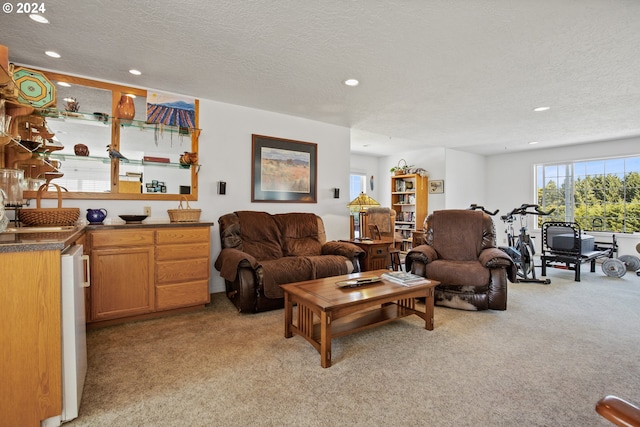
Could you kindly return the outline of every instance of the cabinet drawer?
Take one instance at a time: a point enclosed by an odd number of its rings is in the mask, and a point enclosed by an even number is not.
[[[208,280],[197,281],[179,284],[156,286],[156,309],[161,310],[209,303],[210,297],[208,286]]]
[[[209,275],[209,257],[205,258],[173,261],[163,261],[157,262],[157,283],[161,284],[166,283],[191,281],[201,279],[208,279]]]
[[[165,245],[157,247],[157,260],[176,260],[183,259],[204,258],[210,256],[209,242],[204,243],[183,244],[175,245]]]
[[[91,232],[91,248],[121,246],[135,246],[154,245],[154,230],[138,230],[115,230]]]
[[[370,257],[372,259],[386,259],[389,255],[389,254],[388,250],[382,249],[371,250]]]
[[[158,229],[157,234],[157,241],[158,245],[177,243],[208,242],[210,235],[210,227],[191,227],[185,226],[183,227],[175,227]]]

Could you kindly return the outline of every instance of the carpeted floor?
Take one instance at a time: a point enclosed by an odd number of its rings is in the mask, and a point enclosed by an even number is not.
[[[333,341],[331,368],[321,369],[319,353],[301,337],[283,338],[283,310],[257,314],[239,314],[223,294],[215,294],[209,308],[199,312],[89,331],[88,337],[89,368],[79,418],[64,426],[346,426],[610,426],[595,412],[594,405],[603,395],[612,394],[640,403],[640,309],[640,277],[630,273],[619,279],[607,277],[600,271],[583,273],[581,282],[573,282],[573,272],[550,269],[551,285],[509,284],[508,311],[471,312],[435,307],[435,331],[426,331],[422,320],[414,316]]]

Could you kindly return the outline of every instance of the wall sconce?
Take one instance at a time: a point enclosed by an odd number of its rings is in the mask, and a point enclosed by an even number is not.
[[[217,186],[218,194],[223,195],[227,194],[226,193],[226,182],[224,181],[218,181]]]
[[[332,189],[333,193],[333,197],[336,199],[340,198],[340,189],[338,188],[334,188]]]

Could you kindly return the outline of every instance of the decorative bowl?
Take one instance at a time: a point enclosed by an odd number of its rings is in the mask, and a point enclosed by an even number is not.
[[[147,215],[119,215],[120,218],[126,221],[126,223],[140,223],[149,216]]]

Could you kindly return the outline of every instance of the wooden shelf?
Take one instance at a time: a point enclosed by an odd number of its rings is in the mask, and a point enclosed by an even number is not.
[[[395,175],[391,177],[391,203],[392,207],[396,212],[396,225],[395,230],[402,234],[403,238],[400,249],[404,252],[411,249],[412,240],[411,235],[418,227],[422,227],[428,211],[428,182],[427,178],[416,174],[409,174],[407,175]]]

